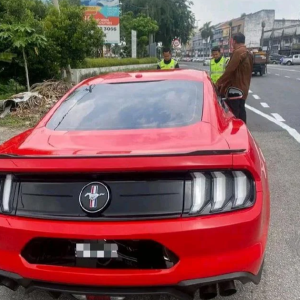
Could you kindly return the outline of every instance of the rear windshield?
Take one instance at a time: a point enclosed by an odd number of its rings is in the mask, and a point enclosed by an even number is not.
[[[73,92],[61,105],[56,111],[47,124],[48,129],[60,131],[108,130],[145,129],[179,127],[190,125],[200,121],[202,117],[203,97],[203,82],[189,81],[167,80],[169,81],[142,82],[136,83],[99,84],[88,87],[82,87]]]

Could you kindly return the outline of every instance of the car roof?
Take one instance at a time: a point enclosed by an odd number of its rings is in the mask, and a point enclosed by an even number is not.
[[[80,83],[79,86],[99,84],[103,84],[131,82],[157,81],[168,80],[186,80],[204,82],[209,79],[205,71],[192,70],[188,69],[175,69],[173,70],[162,70],[140,71],[124,72],[110,73],[105,75],[101,75],[87,79]]]

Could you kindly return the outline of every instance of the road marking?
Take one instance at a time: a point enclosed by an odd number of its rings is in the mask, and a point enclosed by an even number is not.
[[[256,100],[260,100],[261,98],[257,95],[253,95],[253,96]]]
[[[272,113],[273,117],[278,121],[282,122],[286,122],[285,121],[280,115],[276,113]]]
[[[251,95],[253,93],[250,89],[249,92]]]
[[[275,74],[276,76],[280,76],[280,74]]]
[[[300,78],[297,78],[297,80],[300,80]]]
[[[282,122],[281,122],[267,114],[262,112],[259,110],[246,104],[246,108],[263,117],[270,121],[279,126],[285,130],[299,143],[300,143],[300,134],[298,131]]]
[[[289,76],[285,76],[285,78],[292,78]]]
[[[262,101],[261,106],[265,108],[269,108],[269,105],[267,103],[263,103]]]
[[[289,67],[285,68],[275,68],[277,67],[268,66],[268,69],[270,67],[274,70],[280,70],[292,72],[299,72],[300,74],[300,71],[292,69],[287,68]]]

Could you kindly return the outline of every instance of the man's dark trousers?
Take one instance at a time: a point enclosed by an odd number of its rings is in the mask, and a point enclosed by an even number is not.
[[[227,100],[226,103],[229,107],[236,118],[241,119],[246,125],[247,118],[246,113],[245,102],[247,101],[243,100]]]

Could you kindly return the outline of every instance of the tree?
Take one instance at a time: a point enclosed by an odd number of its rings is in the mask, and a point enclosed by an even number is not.
[[[4,24],[0,26],[0,40],[9,43],[12,49],[16,49],[21,50],[23,57],[24,64],[26,77],[27,87],[28,91],[30,91],[30,87],[28,67],[27,56],[26,52],[30,49],[34,49],[36,54],[38,54],[38,49],[45,46],[47,41],[45,37],[36,33],[35,29],[23,24],[11,25]]]
[[[75,67],[95,50],[103,47],[104,39],[103,31],[98,27],[96,21],[92,19],[86,20],[84,18],[84,8],[74,5],[70,5],[68,0],[62,0],[60,3],[60,12],[53,7],[49,8],[48,14],[44,21],[45,29],[45,34],[48,40],[52,43],[54,53],[55,51],[59,58],[58,62],[61,69],[66,69],[67,71],[68,78],[70,81],[71,74],[68,65]]]
[[[139,14],[136,18],[132,12],[130,12],[123,15],[122,16],[120,21],[121,25],[121,37],[123,41],[126,41],[127,47],[127,54],[130,55],[131,45],[131,31],[133,30],[137,31],[137,40],[139,56],[143,57],[145,54],[145,49],[149,42],[149,35],[156,33],[159,29],[157,22],[149,17],[148,17],[143,14]]]
[[[208,51],[208,41],[213,39],[214,32],[214,28],[215,27],[211,26],[211,22],[208,22],[203,25],[203,27],[199,30],[201,31],[201,35],[202,39],[204,39],[206,41],[206,45],[207,49],[206,50],[206,54]]]
[[[184,45],[186,44],[194,27],[195,17],[191,9],[192,1],[184,0],[153,0],[149,1],[141,0],[122,0],[121,11],[122,15],[131,12],[136,16],[142,13],[150,17],[156,21],[159,27],[159,29],[156,35],[156,41],[161,42],[166,46],[170,46],[174,37],[179,37]]]
[[[38,22],[45,18],[47,11],[47,4],[39,0],[0,0],[0,17],[1,23],[10,24],[21,23],[25,23],[33,27],[38,24]]]

